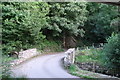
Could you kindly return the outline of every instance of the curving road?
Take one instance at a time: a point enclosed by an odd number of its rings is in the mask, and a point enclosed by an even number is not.
[[[51,54],[49,55],[39,56],[23,63],[20,65],[13,68],[15,69],[12,69],[13,74],[11,75],[14,77],[18,77],[16,78],[23,76],[25,76],[27,78],[79,78],[68,73],[67,73],[66,69],[65,71],[61,64],[61,59],[64,57],[65,53],[60,53],[58,54]]]

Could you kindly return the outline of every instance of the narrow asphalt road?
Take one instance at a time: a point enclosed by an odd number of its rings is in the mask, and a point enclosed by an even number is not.
[[[17,76],[17,78],[23,76],[27,78],[79,78],[68,73],[67,72],[62,66],[61,61],[62,58],[64,57],[65,53],[59,53],[57,54],[51,54],[49,55],[39,56],[23,63],[18,66],[14,67],[14,69],[12,69],[13,74],[11,75],[16,78]]]

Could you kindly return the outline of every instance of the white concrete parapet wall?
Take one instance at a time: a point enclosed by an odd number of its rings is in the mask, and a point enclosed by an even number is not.
[[[63,60],[64,66],[67,66],[65,67],[72,65],[70,64],[74,64],[75,58],[75,48],[72,48],[68,49],[65,53],[65,55]]]
[[[19,53],[18,57],[21,58],[27,58],[25,59],[38,55],[40,53],[38,53],[36,48],[32,49],[30,49],[23,51],[19,52]]]
[[[36,48],[32,48],[34,49],[29,49],[24,51],[20,51],[18,57],[18,59],[14,60],[11,62],[11,66],[17,65],[25,61],[30,58],[34,57],[42,53],[38,52]]]

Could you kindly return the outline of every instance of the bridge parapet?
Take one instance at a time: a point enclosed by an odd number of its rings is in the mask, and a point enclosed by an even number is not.
[[[75,60],[75,55],[76,51],[75,53],[75,48],[72,48],[68,49],[65,53],[64,60],[63,58],[63,63],[65,67],[69,67],[72,63],[73,65]]]

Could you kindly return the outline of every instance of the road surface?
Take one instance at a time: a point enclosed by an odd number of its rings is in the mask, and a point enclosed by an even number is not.
[[[61,63],[61,59],[64,57],[65,53],[59,53],[57,54],[53,54],[41,56],[36,57],[30,60],[23,63],[18,66],[14,67],[14,69],[12,69],[12,73],[13,71],[12,75],[13,77],[18,78],[22,76],[23,78],[23,76],[27,78],[79,78],[70,74],[63,68]]]

